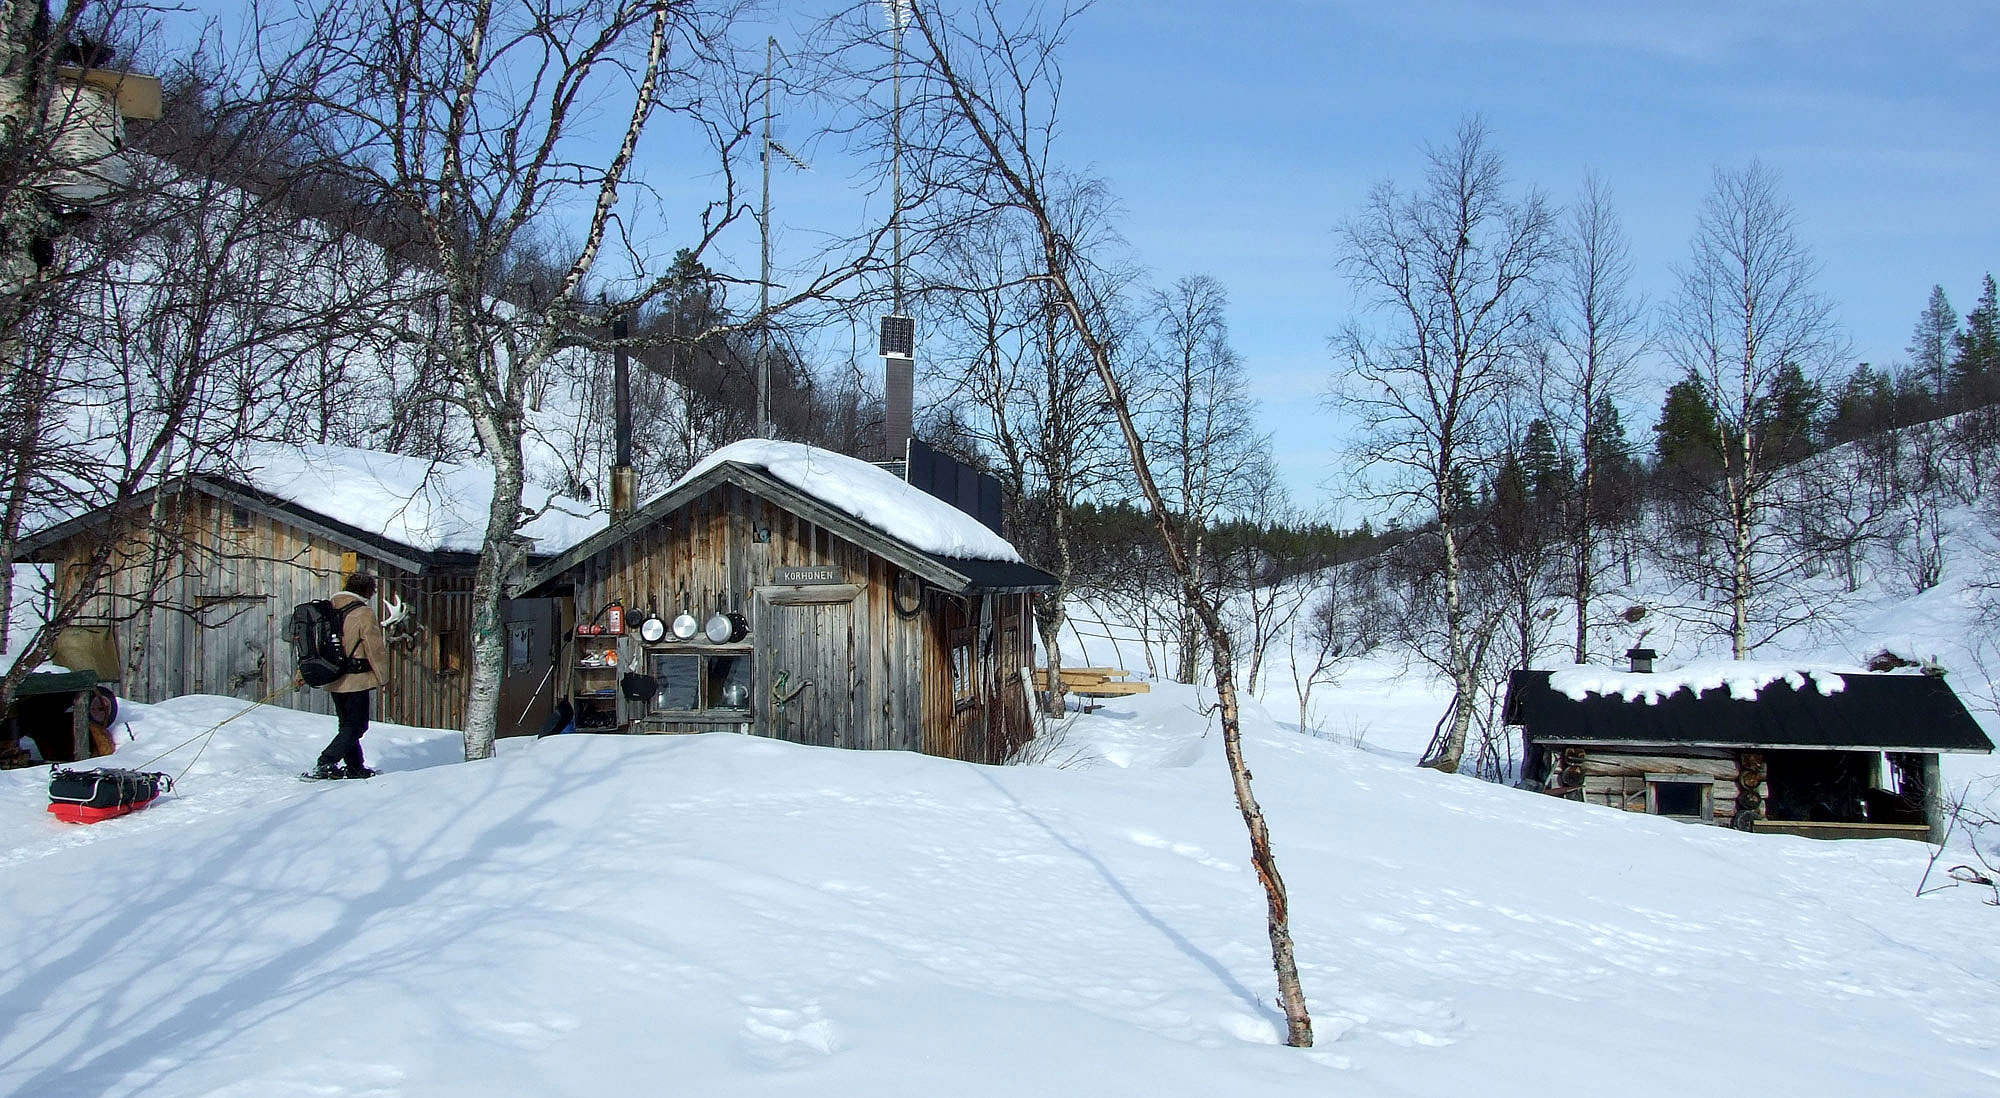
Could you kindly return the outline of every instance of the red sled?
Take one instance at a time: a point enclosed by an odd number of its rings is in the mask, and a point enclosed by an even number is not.
[[[172,790],[172,779],[164,773],[145,773],[122,769],[69,770],[54,768],[51,776],[48,811],[64,822],[88,824],[129,814],[149,806],[163,793]]]

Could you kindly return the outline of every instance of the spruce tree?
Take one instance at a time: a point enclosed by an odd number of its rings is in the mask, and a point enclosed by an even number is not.
[[[1941,403],[1946,395],[1949,367],[1953,356],[1954,342],[1958,332],[1958,317],[1941,286],[1934,285],[1925,308],[1918,319],[1908,350],[1912,357],[1911,369],[1921,377],[1934,382],[1936,396]]]
[[[1952,390],[1961,409],[1980,407],[2000,399],[2000,301],[1993,274],[1987,273],[1978,305],[1966,315],[1964,329],[1955,336],[1956,357],[1952,365]]]

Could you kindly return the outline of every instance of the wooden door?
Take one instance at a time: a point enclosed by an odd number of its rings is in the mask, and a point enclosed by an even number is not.
[[[500,610],[501,632],[504,648],[500,706],[496,728],[497,736],[536,735],[553,713],[556,698],[562,684],[556,680],[556,629],[558,605],[554,599],[503,599]]]
[[[753,700],[762,719],[756,725],[761,734],[788,741],[821,746],[849,747],[855,744],[853,701],[855,675],[852,602],[775,603],[760,594],[756,608],[758,617],[753,626],[757,637]]]

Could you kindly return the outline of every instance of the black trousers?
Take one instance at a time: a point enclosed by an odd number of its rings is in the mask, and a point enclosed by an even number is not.
[[[344,764],[348,770],[356,770],[365,766],[360,740],[369,727],[370,703],[371,691],[363,691],[332,693],[331,697],[338,723],[336,735],[319,755],[318,762],[321,766]]]

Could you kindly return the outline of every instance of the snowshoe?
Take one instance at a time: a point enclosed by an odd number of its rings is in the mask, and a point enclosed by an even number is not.
[[[299,780],[306,781],[337,780],[347,776],[344,770],[338,765],[319,765],[313,769],[299,774]]]

